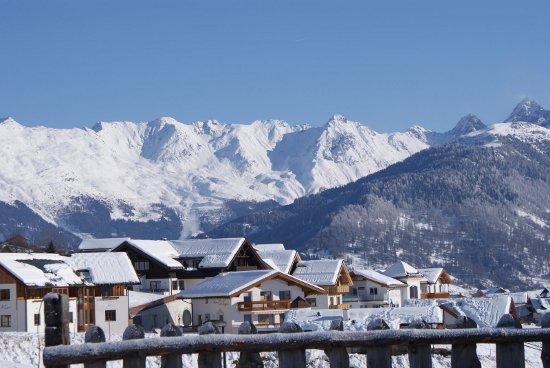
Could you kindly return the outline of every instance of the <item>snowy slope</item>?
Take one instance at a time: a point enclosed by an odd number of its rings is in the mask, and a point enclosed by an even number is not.
[[[346,184],[387,167],[435,144],[459,141],[497,145],[503,136],[513,136],[528,142],[548,141],[550,129],[545,128],[541,119],[548,113],[532,101],[522,101],[509,119],[515,122],[497,124],[487,127],[473,115],[464,116],[455,128],[445,133],[436,133],[418,126],[396,133],[379,133],[360,123],[335,115],[322,127],[292,126],[281,120],[265,120],[244,124],[226,125],[213,120],[188,124],[166,117],[149,122],[101,122],[92,128],[54,129],[43,127],[26,127],[9,118],[0,121],[0,202],[12,204],[19,200],[47,221],[76,233],[92,232],[100,226],[104,232],[98,236],[123,236],[146,237],[147,233],[135,235],[128,222],[160,222],[154,231],[179,224],[182,237],[200,231],[206,220],[215,222],[227,219],[222,212],[228,200],[263,202],[271,199],[281,204],[289,204],[299,197]],[[514,121],[522,117],[537,123]],[[82,218],[81,213],[89,213],[89,218]],[[118,220],[118,228],[109,229]]]

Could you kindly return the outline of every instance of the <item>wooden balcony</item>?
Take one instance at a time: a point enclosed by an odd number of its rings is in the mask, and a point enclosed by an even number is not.
[[[253,301],[239,302],[237,305],[239,311],[255,311],[276,310],[286,310],[290,309],[291,305],[291,300],[278,300],[276,301]]]
[[[349,285],[337,285],[339,286],[335,286],[323,287],[328,294],[331,295],[335,295],[347,293],[349,292]]]
[[[448,292],[440,292],[436,293],[421,293],[421,299],[439,299],[448,298],[450,297],[450,293]]]
[[[330,304],[329,309],[344,309],[346,310],[351,308],[350,304],[346,304],[342,303],[344,304],[331,305]]]

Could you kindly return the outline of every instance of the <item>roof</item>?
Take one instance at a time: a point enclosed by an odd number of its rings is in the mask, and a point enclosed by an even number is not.
[[[303,288],[309,289],[316,294],[325,294],[324,290],[316,286],[303,281],[294,277],[275,270],[255,270],[253,271],[245,271],[221,273],[214,277],[206,280],[194,286],[179,293],[177,298],[191,298],[224,297],[230,297],[235,296],[253,287],[258,284],[274,278],[280,278],[290,283],[293,283]]]
[[[354,270],[350,273],[358,275],[373,281],[384,286],[391,287],[403,287],[408,285],[398,280],[385,275],[379,272],[372,270]]]
[[[95,285],[131,284],[136,284],[140,282],[132,264],[126,253],[122,252],[110,252],[106,253],[102,252],[100,253],[79,253],[71,255],[68,262],[75,271],[86,270],[89,272],[89,280]]]
[[[510,296],[506,295],[502,295],[489,298],[468,298],[451,300],[447,303],[443,303],[441,307],[450,311],[458,316],[466,316],[476,322],[479,327],[495,327],[502,316],[511,312],[510,311],[512,300]]]
[[[444,269],[442,268],[427,268],[423,269],[418,269],[417,271],[423,275],[427,280],[429,284],[435,284],[441,275]]]
[[[203,258],[199,265],[200,268],[216,268],[227,267],[235,256],[246,240],[245,238],[221,238],[217,239],[202,239],[180,240],[170,241],[179,257],[184,258]]]
[[[254,247],[257,251],[283,251],[286,249],[285,248],[284,244],[280,243],[282,244],[255,244]]]
[[[183,269],[182,264],[175,259],[180,255],[178,253],[169,241],[163,240],[140,240],[130,239],[122,244],[126,243],[149,256],[170,269]]]
[[[78,248],[81,251],[89,251],[110,250],[116,247],[126,241],[128,241],[132,238],[127,237],[123,238],[109,238],[87,239],[83,239]]]
[[[271,266],[275,269],[284,273],[289,273],[292,267],[294,260],[298,253],[294,250],[257,250],[257,252],[262,259]]]
[[[0,256],[0,264],[12,275],[27,286],[43,287],[48,286],[59,287],[63,287],[71,285],[83,285],[84,281],[78,276],[67,262],[68,258],[57,254],[43,253],[2,253]]]
[[[139,283],[139,280],[129,259],[125,253],[84,253],[74,254],[70,257],[47,253],[2,253],[0,257],[0,265],[16,278],[27,286],[42,287],[63,287],[81,285],[106,285]],[[88,271],[88,273],[80,275],[79,271]]]
[[[394,263],[387,268],[383,273],[387,276],[394,278],[398,278],[410,276],[422,276],[419,271],[410,265],[403,261],[399,260]]]
[[[343,260],[310,260],[308,261],[303,261],[298,264],[293,274],[293,276],[297,277],[307,282],[321,286],[332,286],[336,285],[341,268],[343,264]]]

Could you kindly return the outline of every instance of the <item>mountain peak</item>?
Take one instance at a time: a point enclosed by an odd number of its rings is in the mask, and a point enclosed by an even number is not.
[[[532,99],[528,98],[525,98],[516,106],[510,115],[504,122],[519,122],[519,121],[531,123],[544,126],[549,126],[550,122],[550,110],[544,110],[542,106]]]
[[[340,124],[348,122],[347,118],[343,115],[338,114],[334,114],[328,121],[327,124],[330,125],[336,124]]]
[[[485,124],[474,114],[468,114],[460,119],[456,126],[451,130],[448,133],[459,136],[464,135],[469,133],[487,128]]]
[[[5,118],[0,118],[0,124],[5,125],[9,125],[20,126],[20,125],[15,119],[10,116],[9,116]]]

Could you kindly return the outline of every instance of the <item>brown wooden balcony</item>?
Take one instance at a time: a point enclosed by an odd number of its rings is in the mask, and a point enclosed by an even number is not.
[[[286,310],[290,309],[291,305],[291,300],[285,300],[267,301],[251,301],[241,302],[237,303],[239,311],[254,311],[275,310]]]
[[[339,286],[335,286],[323,287],[328,294],[330,295],[334,295],[348,293],[349,291],[349,285],[337,285]]]
[[[341,303],[343,304],[330,305],[329,308],[330,309],[350,309],[350,304]]]
[[[439,299],[448,298],[450,297],[450,293],[448,292],[440,292],[436,293],[421,293],[421,299]]]

